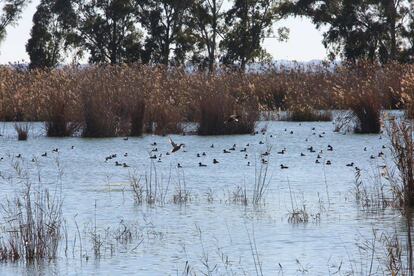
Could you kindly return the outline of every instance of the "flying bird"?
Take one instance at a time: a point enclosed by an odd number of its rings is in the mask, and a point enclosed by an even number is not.
[[[171,153],[173,153],[181,149],[184,145],[183,143],[182,145],[182,143],[178,145],[179,144],[177,144],[170,138],[169,137],[169,141],[173,148],[172,147]]]

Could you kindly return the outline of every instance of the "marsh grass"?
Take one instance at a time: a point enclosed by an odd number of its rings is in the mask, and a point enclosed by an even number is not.
[[[393,193],[396,197],[398,201],[398,205],[401,207],[407,207],[411,208],[414,207],[414,149],[412,127],[411,123],[402,121],[398,123],[396,120],[392,120],[390,125],[387,130],[391,141],[391,150],[394,162],[398,170],[397,175],[388,175],[391,182]]]
[[[289,121],[302,122],[308,122],[319,121],[324,122],[331,121],[332,119],[332,113],[329,111],[318,111],[308,107],[303,107],[297,106],[287,112],[287,118],[285,118]]]
[[[61,238],[62,224],[62,201],[60,197],[52,194],[46,189],[35,191],[29,181],[25,183],[25,189],[22,195],[2,203],[2,211],[5,223],[5,230],[0,246],[0,260],[5,261],[17,261],[22,259],[27,262],[31,262],[45,260],[49,260],[57,258],[58,250]]]
[[[18,140],[21,141],[25,141],[28,139],[28,135],[29,133],[30,127],[29,123],[25,122],[14,123],[14,128],[16,131],[18,136]]]

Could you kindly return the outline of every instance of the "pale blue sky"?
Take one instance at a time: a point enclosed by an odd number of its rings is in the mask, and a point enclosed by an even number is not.
[[[283,26],[287,27],[291,30],[288,42],[279,42],[275,39],[266,39],[264,43],[265,47],[275,60],[288,60],[307,61],[315,59],[326,59],[326,52],[321,42],[322,38],[322,33],[313,26],[309,19],[303,18],[289,18],[276,23],[275,28]],[[8,34],[6,38],[0,45],[0,64],[4,64],[9,62],[22,61],[30,61],[26,53],[25,46],[30,35],[30,31],[32,23],[32,17],[40,0],[34,0],[25,10],[17,26],[8,28]]]

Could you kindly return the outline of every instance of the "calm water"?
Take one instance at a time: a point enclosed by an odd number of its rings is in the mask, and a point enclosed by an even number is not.
[[[352,162],[362,170],[363,179],[370,184],[380,165],[388,161],[389,151],[381,147],[389,143],[384,135],[362,135],[333,133],[333,123],[260,122],[258,130],[267,125],[267,134],[216,137],[170,136],[176,143],[185,143],[185,150],[166,156],[171,149],[167,137],[147,136],[125,140],[121,138],[103,139],[60,138],[56,139],[44,137],[43,124],[33,123],[29,141],[18,142],[12,124],[3,124],[0,146],[0,156],[5,157],[0,163],[0,170],[4,175],[12,174],[12,163],[16,161],[32,174],[34,180],[40,172],[42,185],[52,190],[61,187],[63,198],[63,215],[67,222],[69,241],[68,257],[62,252],[57,260],[34,267],[19,263],[0,264],[0,275],[32,274],[95,275],[181,275],[187,261],[197,276],[209,270],[202,263],[207,259],[213,275],[256,275],[251,245],[255,243],[264,275],[294,275],[298,274],[321,275],[333,274],[341,264],[338,274],[344,275],[351,271],[355,274],[367,274],[371,256],[358,249],[358,244],[372,238],[374,230],[387,233],[396,232],[403,236],[406,230],[403,219],[398,211],[366,212],[356,205],[354,195],[355,169],[345,165]],[[150,164],[149,152],[156,147],[158,151],[150,154],[162,154],[161,162],[153,161],[165,188],[170,178],[165,205],[135,205],[129,183],[129,175],[148,176]],[[233,203],[230,198],[237,186],[246,187],[249,198],[255,179],[255,172],[260,166],[260,154],[270,148],[268,177],[269,183],[264,205],[259,208]],[[101,258],[95,258],[88,231],[96,221],[98,232],[104,235],[118,228],[121,222],[133,226],[137,235],[130,244],[110,246],[114,239],[109,237],[101,250]],[[172,200],[178,181],[184,181],[191,195],[191,201],[184,205],[174,204]],[[304,206],[311,216],[308,223],[292,224],[288,220],[292,206]],[[2,199],[11,197],[23,189],[20,184],[1,179]],[[75,218],[82,233],[82,260],[80,256],[79,241],[73,246],[76,233]],[[236,143],[236,150],[228,154],[223,153],[223,149],[229,149]],[[377,156],[381,150],[386,154],[383,158],[370,159],[371,155]],[[115,161],[129,164],[129,168],[115,166]],[[117,153],[117,158],[105,162],[105,157]],[[60,168],[63,172],[60,187],[57,180]],[[322,150],[320,164],[315,164],[316,156]],[[213,201],[208,201],[207,193],[212,193]],[[379,252],[374,262],[382,262]],[[313,146],[315,153],[307,151],[308,146]],[[328,144],[333,147],[333,151],[327,151]],[[212,164],[213,157],[221,163]],[[290,168],[280,169],[281,163]],[[247,152],[239,152],[247,145]],[[333,165],[324,165],[328,159]],[[199,161],[208,167],[199,167]],[[177,163],[182,165],[183,169],[177,169]],[[51,151],[58,147],[58,154]],[[277,154],[285,148],[285,154]],[[47,157],[40,156],[47,151]],[[23,158],[15,158],[20,153]]]

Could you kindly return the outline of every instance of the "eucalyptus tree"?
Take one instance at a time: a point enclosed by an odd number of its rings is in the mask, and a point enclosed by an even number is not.
[[[15,24],[19,18],[24,8],[30,1],[31,0],[0,0],[0,7],[1,11],[0,16],[0,42],[5,38],[6,34],[6,30],[7,26]]]
[[[247,63],[265,59],[269,57],[262,45],[263,42],[266,37],[273,37],[273,23],[280,18],[277,12],[280,1],[274,0],[235,0],[230,10],[226,12],[225,21],[225,25],[228,27],[220,44],[223,53],[222,62],[225,64],[238,64],[243,71]],[[283,39],[287,38],[287,29],[281,28],[275,37],[279,39]]]
[[[33,26],[31,30],[31,36],[26,45],[26,50],[30,58],[30,68],[51,68],[56,66],[63,58],[63,51],[68,48],[68,43],[67,36],[76,25],[75,15],[70,0],[41,0],[33,17]]]

